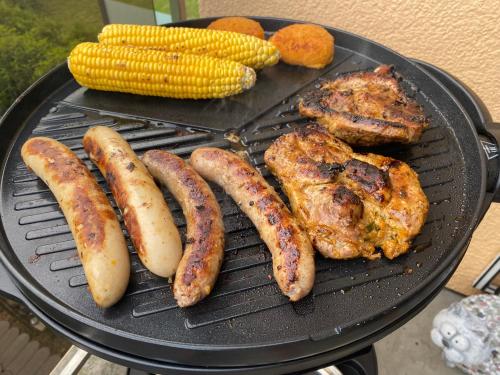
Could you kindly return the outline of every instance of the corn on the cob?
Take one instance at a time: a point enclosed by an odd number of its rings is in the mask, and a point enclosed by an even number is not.
[[[104,27],[98,37],[100,43],[115,45],[130,45],[136,47],[156,49],[172,52],[179,52],[200,55],[204,55],[236,61],[256,69],[276,64],[279,60],[279,51],[274,45],[267,41],[251,36],[234,32],[205,29],[140,25],[111,24]]]
[[[244,90],[250,88],[254,85],[256,77],[254,70],[237,62],[210,57],[141,49],[119,46],[103,45],[95,43],[81,43],[73,49],[68,59],[69,69],[78,83],[83,86],[104,91],[116,91],[146,95],[193,99],[208,98],[219,98],[239,93]]]

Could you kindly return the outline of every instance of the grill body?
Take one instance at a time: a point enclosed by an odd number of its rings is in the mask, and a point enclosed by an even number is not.
[[[340,30],[328,29],[336,36],[336,58],[328,68],[316,71],[280,64],[259,73],[255,88],[241,95],[221,101],[181,101],[93,91],[80,88],[71,77],[65,65],[58,67],[28,90],[3,118],[0,143],[1,175],[1,259],[23,294],[25,301],[55,327],[80,345],[111,359],[136,367],[183,373],[202,371],[286,373],[332,361],[362,348],[401,325],[427,304],[451,275],[464,253],[470,237],[484,210],[487,191],[486,163],[473,122],[459,101],[437,80],[419,65],[377,44]],[[139,155],[149,149],[162,148],[186,158],[198,146],[213,146],[243,152],[272,185],[280,189],[263,164],[263,153],[275,138],[305,124],[296,111],[297,96],[318,84],[318,79],[333,78],[339,73],[373,68],[382,63],[394,64],[403,78],[402,85],[410,95],[414,95],[432,120],[419,143],[410,146],[394,145],[372,150],[407,162],[416,170],[431,204],[428,220],[409,253],[396,259],[333,261],[317,256],[316,284],[310,296],[293,305],[281,294],[272,277],[271,256],[251,223],[221,189],[212,185],[223,212],[226,231],[225,258],[217,284],[209,298],[188,309],[177,308],[168,282],[151,274],[143,267],[129,242],[133,274],[125,297],[115,306],[104,311],[97,308],[91,299],[70,231],[54,197],[40,180],[26,169],[20,158],[20,147],[30,136],[41,135],[59,139],[84,160],[116,207],[102,176],[83,151],[81,137],[93,125],[107,125],[119,131]],[[163,192],[183,236],[185,232],[185,220],[179,206],[168,192]],[[267,32],[275,31],[292,21],[258,18]],[[212,19],[185,22],[189,26],[206,26]]]

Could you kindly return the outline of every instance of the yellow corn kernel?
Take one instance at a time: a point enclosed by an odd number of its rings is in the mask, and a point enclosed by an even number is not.
[[[192,55],[174,52],[168,52],[94,43],[81,43],[72,50],[68,60],[68,66],[75,79],[80,85],[97,90],[125,92],[129,93],[177,98],[189,98],[193,99],[210,98],[220,98],[239,93],[252,87],[255,83],[256,76],[253,69],[237,62],[205,56]]]
[[[128,45],[141,48],[156,49],[172,52],[179,52],[200,55],[204,55],[236,61],[256,69],[276,64],[280,57],[279,51],[274,45],[267,41],[251,36],[234,32],[195,28],[116,24],[109,24],[104,27],[98,37],[100,43],[123,46]]]

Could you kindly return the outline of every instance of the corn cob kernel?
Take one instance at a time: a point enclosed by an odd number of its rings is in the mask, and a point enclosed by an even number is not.
[[[177,98],[189,98],[193,99],[210,98],[220,98],[239,93],[252,87],[255,83],[256,76],[254,70],[237,62],[205,56],[190,55],[182,53],[140,49],[120,46],[104,45],[93,43],[81,43],[72,50],[68,60],[69,69],[78,83],[83,86],[97,90],[125,92],[129,93]]]
[[[110,24],[104,27],[98,37],[100,43],[115,45],[128,45],[141,48],[156,49],[172,52],[179,52],[200,55],[204,55],[236,61],[253,68],[257,69],[276,64],[280,59],[279,51],[274,45],[267,41],[251,36],[234,32],[194,28],[153,26],[143,25]]]

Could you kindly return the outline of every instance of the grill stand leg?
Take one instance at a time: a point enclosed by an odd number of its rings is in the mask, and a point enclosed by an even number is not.
[[[342,373],[344,375],[378,375],[378,370],[377,359],[374,347],[370,345],[370,347],[358,353],[353,357],[344,361],[337,363],[336,366]]]
[[[136,369],[129,368],[127,372],[127,375],[154,375],[154,374],[140,370],[136,370]]]
[[[350,356],[333,363],[333,364],[324,368],[316,370],[312,372],[308,372],[304,375],[378,375],[378,368],[376,354],[373,345]]]
[[[51,372],[50,375],[76,375],[86,362],[90,356],[90,353],[76,347],[73,344],[56,366]]]

